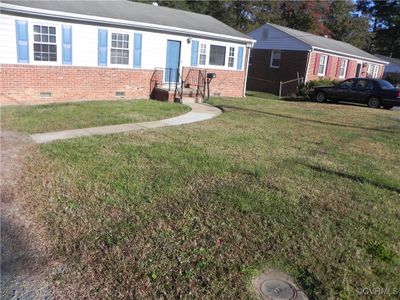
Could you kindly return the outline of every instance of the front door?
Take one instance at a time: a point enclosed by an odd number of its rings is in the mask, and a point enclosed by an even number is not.
[[[179,81],[179,77],[180,57],[180,53],[181,43],[180,41],[168,40],[167,43],[166,65],[166,67],[164,79],[166,83],[171,82],[175,83]]]

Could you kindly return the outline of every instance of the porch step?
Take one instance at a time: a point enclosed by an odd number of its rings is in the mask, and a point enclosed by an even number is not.
[[[185,97],[185,95],[182,99],[182,103],[185,104],[197,103],[201,103],[203,102],[202,99],[197,99],[194,97]]]

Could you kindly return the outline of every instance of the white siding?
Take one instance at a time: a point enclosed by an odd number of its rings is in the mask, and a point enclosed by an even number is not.
[[[0,14],[0,63],[10,64],[17,63],[16,34],[16,29],[15,18],[7,15]]]
[[[310,46],[283,32],[279,30],[272,26],[266,24],[247,34],[257,41],[254,46],[255,49],[269,49],[292,50],[305,51],[312,50]],[[268,30],[267,39],[263,40],[263,34],[264,30]]]
[[[6,63],[13,64],[17,63],[15,19],[28,20],[30,64],[39,65],[62,65],[62,52],[61,29],[62,24],[67,24],[72,26],[72,66],[89,66],[93,67],[98,66],[98,28],[108,29],[108,44],[110,47],[111,41],[111,32],[114,31],[126,33],[130,34],[129,62],[129,66],[117,65],[110,66],[110,51],[108,48],[108,67],[129,68],[133,68],[133,33],[142,33],[142,58],[141,69],[165,68],[166,64],[166,56],[167,40],[181,41],[181,67],[190,66],[191,62],[191,51],[192,45],[188,40],[189,36],[176,35],[161,33],[124,29],[102,26],[101,27],[89,25],[43,20],[31,18],[18,17],[7,15],[1,15],[0,38],[0,63]],[[38,62],[33,60],[33,24],[39,24],[55,26],[57,31],[57,62]],[[225,66],[214,66],[204,65],[208,68],[236,70],[238,47],[242,46],[246,49],[246,44],[231,43],[192,38],[208,44],[222,45],[227,47],[226,54],[226,62]],[[235,64],[233,68],[228,68],[228,59],[229,47],[235,47]],[[243,67],[245,61],[245,57],[243,57]]]

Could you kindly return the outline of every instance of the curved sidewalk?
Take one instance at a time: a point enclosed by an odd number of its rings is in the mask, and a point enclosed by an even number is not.
[[[139,123],[135,123],[114,125],[94,127],[88,128],[68,130],[43,133],[33,134],[30,135],[34,142],[39,143],[46,143],[58,140],[62,140],[97,135],[103,135],[133,131],[146,129],[180,125],[203,121],[214,118],[215,117],[222,113],[220,109],[207,104],[189,103],[187,104],[192,109],[190,112],[176,117],[155,121],[151,121]]]

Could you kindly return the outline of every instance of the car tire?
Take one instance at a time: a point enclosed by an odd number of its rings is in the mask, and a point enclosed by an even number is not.
[[[320,103],[326,102],[327,98],[326,99],[326,94],[323,92],[317,92],[316,96],[316,100],[319,104]]]
[[[379,99],[376,97],[371,97],[368,101],[368,107],[373,108],[379,108],[381,104]]]
[[[383,108],[386,109],[391,109],[395,106],[386,105],[383,105]]]

